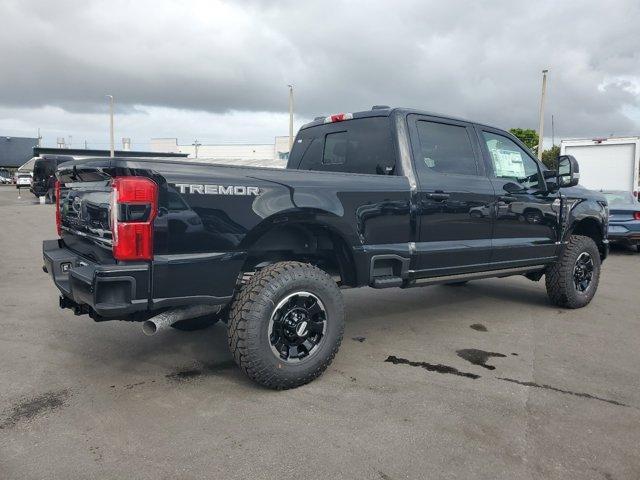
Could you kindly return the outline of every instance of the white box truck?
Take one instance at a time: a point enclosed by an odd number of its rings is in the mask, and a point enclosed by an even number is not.
[[[638,196],[640,189],[640,137],[611,137],[607,138],[583,139],[561,140],[560,155],[572,155],[578,160],[580,169],[580,185],[593,190],[618,190],[631,191]]]

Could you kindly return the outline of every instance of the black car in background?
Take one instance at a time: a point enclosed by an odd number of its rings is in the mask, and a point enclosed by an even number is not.
[[[603,191],[601,192],[606,198],[609,205],[609,218],[608,235],[610,242],[623,244],[635,248],[640,254],[640,203],[631,191]]]
[[[74,157],[66,155],[45,155],[35,161],[33,171],[33,179],[30,190],[36,197],[45,196],[50,188],[52,183],[51,178],[55,176],[56,169],[60,164],[74,160]]]

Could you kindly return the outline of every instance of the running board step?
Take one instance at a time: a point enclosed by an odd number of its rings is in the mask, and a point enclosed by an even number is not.
[[[371,284],[371,287],[379,289],[386,288],[390,288],[399,287],[403,285],[403,280],[401,277],[389,276],[382,276],[374,278]]]

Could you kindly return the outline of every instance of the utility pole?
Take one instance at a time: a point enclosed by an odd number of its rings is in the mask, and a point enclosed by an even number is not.
[[[85,150],[88,149],[88,146],[86,138],[84,141],[84,148]]]
[[[539,130],[538,132],[539,136],[537,156],[540,161],[542,158],[543,147],[544,121],[544,106],[546,94],[546,86],[548,69],[542,71],[543,76],[542,83],[542,88],[540,104],[539,119]]]
[[[106,97],[110,99],[110,157],[114,158],[114,149],[115,151],[114,144],[114,97],[111,95],[106,95]]]
[[[291,151],[293,143],[293,112],[294,106],[293,89],[293,85],[290,84],[288,85],[289,89],[289,151]]]
[[[37,146],[37,147],[41,147],[41,145],[42,137],[40,132],[40,128],[38,128]]]
[[[199,146],[201,146],[201,144],[196,138],[193,144],[192,142],[193,147],[194,146],[195,152],[195,156],[196,160],[198,158],[198,154]]]
[[[552,131],[552,147],[555,146],[555,135],[554,120],[554,116],[552,113],[551,117]]]

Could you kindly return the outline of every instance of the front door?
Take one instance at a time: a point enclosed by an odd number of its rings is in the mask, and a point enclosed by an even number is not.
[[[561,201],[558,193],[550,193],[547,189],[542,173],[542,165],[525,149],[499,130],[482,127],[477,127],[478,133],[496,195],[493,205],[494,218],[493,245],[491,260],[492,268],[505,268],[546,263],[554,258],[557,247]]]
[[[415,276],[420,277],[440,276],[485,270],[490,261],[492,224],[491,205],[494,199],[494,191],[490,180],[486,175],[476,134],[472,126],[468,123],[420,115],[408,115],[408,121],[415,169],[418,182],[418,190],[414,199],[419,235],[416,245],[417,258]]]

